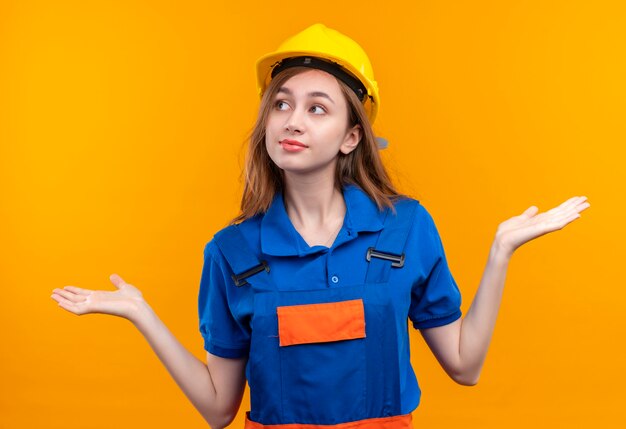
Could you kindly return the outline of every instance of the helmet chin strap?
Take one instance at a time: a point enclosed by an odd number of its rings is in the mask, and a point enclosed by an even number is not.
[[[376,137],[376,141],[379,149],[383,149],[387,148],[389,144],[387,139],[380,137]]]

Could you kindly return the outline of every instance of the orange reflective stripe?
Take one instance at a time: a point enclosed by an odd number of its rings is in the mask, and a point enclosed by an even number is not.
[[[338,341],[365,337],[365,329],[364,308],[362,299],[320,304],[311,304],[277,307],[280,346],[286,346],[298,344]]]
[[[406,414],[397,416],[367,419],[333,425],[298,424],[289,424],[265,425],[249,420],[249,416],[246,415],[245,429],[412,429],[412,414]]]

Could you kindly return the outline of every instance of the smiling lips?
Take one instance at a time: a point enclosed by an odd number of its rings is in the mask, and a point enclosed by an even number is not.
[[[279,143],[285,151],[290,152],[298,152],[303,150],[307,148],[308,146],[296,140],[284,139],[279,142]]]

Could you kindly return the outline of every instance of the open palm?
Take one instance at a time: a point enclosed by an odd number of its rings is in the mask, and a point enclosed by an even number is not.
[[[72,286],[66,286],[62,289],[54,289],[51,298],[58,302],[59,306],[70,312],[79,315],[91,313],[97,313],[108,314],[122,317],[129,318],[143,300],[142,293],[135,287],[127,283],[117,274],[111,274],[110,279],[117,289],[116,291],[93,290],[85,289]]]
[[[542,213],[538,213],[538,208],[535,206],[531,206],[520,215],[515,216],[499,225],[496,235],[496,239],[500,246],[511,254],[519,247],[525,243],[548,233],[561,229],[579,217],[581,212],[590,206],[585,196],[577,196],[569,199],[558,206]]]

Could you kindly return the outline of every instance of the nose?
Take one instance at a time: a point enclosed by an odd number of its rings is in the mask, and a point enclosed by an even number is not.
[[[302,112],[299,111],[299,109],[294,109],[291,113],[286,119],[285,126],[285,130],[290,133],[299,134],[303,133],[305,128],[303,122],[304,120]]]

